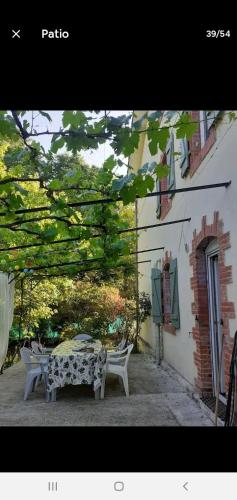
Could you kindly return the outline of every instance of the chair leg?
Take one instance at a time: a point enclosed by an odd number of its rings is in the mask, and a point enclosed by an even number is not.
[[[35,379],[34,386],[34,390],[36,390],[41,379],[41,375],[40,375]]]
[[[27,400],[28,396],[32,391],[35,379],[36,378],[28,377],[26,379],[24,395],[24,401]]]
[[[95,400],[99,400],[100,398],[100,388],[94,391],[95,396]]]
[[[53,389],[51,393],[51,401],[56,402],[56,389]]]
[[[125,391],[126,397],[129,397],[129,392],[128,377],[126,372],[123,376],[124,389]]]
[[[34,392],[36,388],[36,386],[37,378],[34,378],[32,383],[32,387],[31,392]]]
[[[47,391],[46,392],[46,402],[51,402],[51,392]]]

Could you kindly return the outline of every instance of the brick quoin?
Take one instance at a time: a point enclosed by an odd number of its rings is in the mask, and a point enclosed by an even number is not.
[[[201,142],[200,123],[199,123],[197,131],[195,133],[189,141],[190,161],[190,166],[189,173],[190,177],[192,177],[213,145],[216,141],[216,130],[214,124],[210,129],[209,135],[204,145],[201,147]],[[192,121],[200,122],[200,115],[200,111],[191,111],[191,117]]]
[[[160,219],[162,220],[166,217],[172,206],[172,201],[168,194],[161,196],[161,200]],[[168,190],[168,177],[165,177],[160,180],[160,190],[163,191]],[[161,159],[161,164],[165,165],[166,163],[166,155],[167,154],[163,153]]]
[[[220,301],[221,317],[223,321],[222,330],[224,335],[223,356],[225,383],[225,390],[228,391],[229,375],[229,371],[232,353],[234,339],[230,336],[229,319],[235,318],[235,307],[233,302],[228,301],[227,287],[232,281],[232,266],[225,266],[224,251],[231,246],[229,232],[223,233],[223,223],[219,218],[219,212],[214,212],[213,223],[207,226],[206,216],[203,216],[201,229],[198,234],[196,230],[193,232],[192,249],[190,256],[190,264],[193,268],[193,275],[190,280],[192,289],[194,294],[194,300],[190,307],[195,318],[195,325],[192,329],[193,338],[196,343],[196,350],[194,353],[194,361],[197,368],[197,377],[195,380],[196,387],[200,393],[208,393],[212,392],[212,372],[211,359],[210,330],[208,308],[208,297],[207,278],[205,254],[205,249],[212,239],[217,239],[219,246],[219,254],[218,258],[219,266],[220,292]]]

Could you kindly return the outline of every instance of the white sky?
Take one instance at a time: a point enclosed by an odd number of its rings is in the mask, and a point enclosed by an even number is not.
[[[105,143],[105,144],[100,145],[97,150],[80,151],[81,155],[89,165],[101,166],[107,157],[114,153],[109,144]],[[62,120],[62,111],[47,111],[50,115],[52,119],[52,122],[50,122],[40,114],[34,121],[34,127],[38,132],[46,130],[53,131],[58,131],[62,125],[61,118]],[[40,142],[46,151],[50,148],[52,136],[43,135],[35,138],[38,142]],[[114,116],[116,117],[122,115],[127,114],[131,111],[114,110],[110,112],[110,116]],[[124,175],[127,173],[127,169],[125,165],[124,167],[119,167],[116,171],[117,174]],[[32,112],[30,111],[25,114],[23,119],[27,119],[31,123],[32,116]],[[63,148],[58,151],[58,154],[66,152],[65,148]],[[123,162],[124,160],[127,164],[127,159],[120,157]],[[35,116],[38,111],[34,111]]]

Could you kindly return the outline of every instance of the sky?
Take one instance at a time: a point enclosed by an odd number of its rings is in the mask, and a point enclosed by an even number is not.
[[[98,150],[92,150],[84,151],[80,152],[81,155],[89,165],[101,166],[107,157],[113,154],[113,150],[108,143],[106,143],[99,146]],[[48,129],[50,131],[58,131],[62,125],[61,121],[62,117],[62,111],[47,111],[50,115],[52,119],[52,122],[50,122],[45,118],[41,115],[37,116],[37,117],[34,121],[34,128],[38,131],[43,131]],[[52,136],[42,135],[44,136],[37,137],[36,140],[41,143],[45,150],[47,151],[50,147]],[[116,117],[121,115],[130,113],[131,111],[114,110],[110,111],[110,115]],[[122,166],[117,168],[116,173],[120,175],[126,175],[127,171],[126,166]],[[24,118],[28,120],[30,124],[32,117],[32,112],[28,111]],[[120,157],[121,160],[127,163],[127,159]],[[65,148],[62,148],[59,153],[65,152]],[[35,116],[37,115],[37,111],[34,111]]]

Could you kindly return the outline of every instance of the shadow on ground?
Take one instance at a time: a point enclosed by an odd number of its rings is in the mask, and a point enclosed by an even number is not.
[[[46,403],[43,384],[39,385],[36,391],[30,395],[28,401],[23,401],[23,391],[25,380],[25,366],[20,362],[6,370],[0,377],[0,426],[151,426],[213,426],[212,422],[203,411],[197,401],[193,399],[179,379],[164,368],[158,367],[146,354],[134,354],[130,356],[129,369],[129,377],[130,397],[126,398],[117,378],[115,375],[108,375],[106,381],[105,399],[97,401],[94,398],[94,393],[91,386],[67,386],[58,390],[56,402]]]

